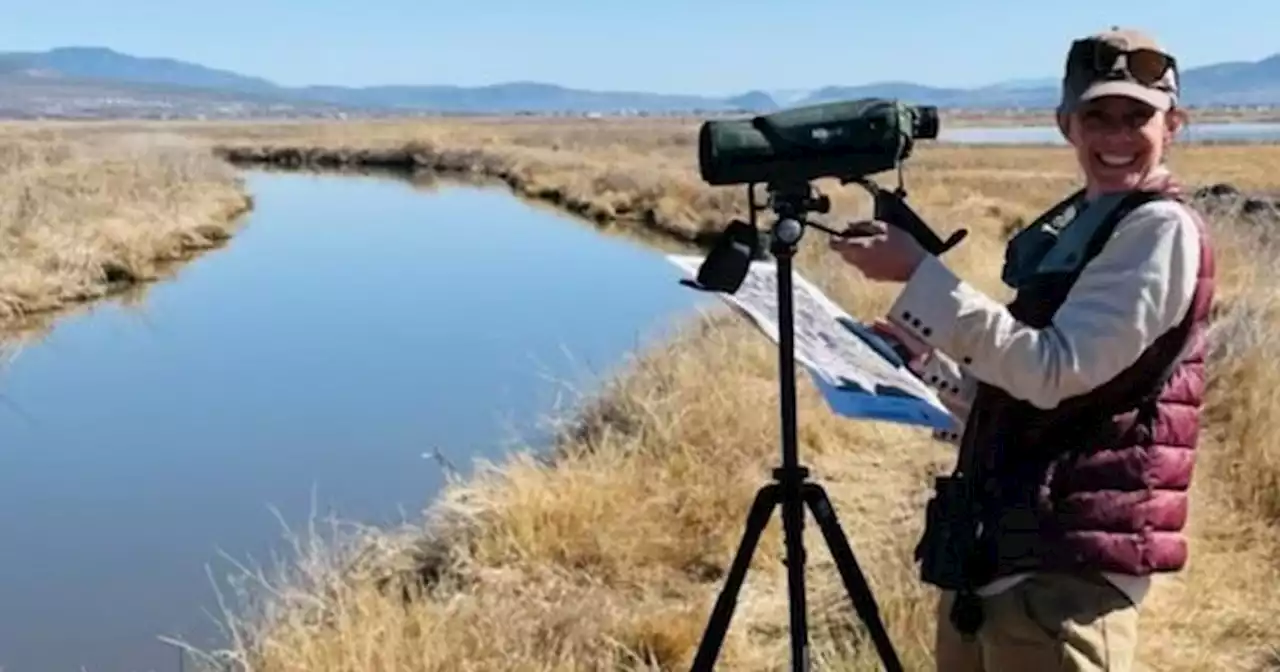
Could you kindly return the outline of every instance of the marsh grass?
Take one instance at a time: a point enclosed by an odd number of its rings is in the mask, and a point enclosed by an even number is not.
[[[259,672],[471,670],[666,670],[687,668],[738,540],[751,499],[778,460],[775,350],[740,319],[717,313],[689,318],[676,338],[641,353],[566,419],[550,454],[519,454],[448,486],[425,518],[395,530],[364,530],[341,541],[300,540],[297,561],[271,571],[243,573],[246,593],[223,615],[237,637],[221,658]],[[1276,336],[1274,219],[1267,219],[1280,171],[1280,146],[1184,146],[1174,151],[1174,166],[1191,184],[1229,183],[1259,199],[1204,200],[1218,248],[1218,304],[1209,404],[1193,495],[1191,564],[1184,573],[1159,579],[1145,610],[1139,657],[1150,670],[1272,670],[1280,616],[1280,562],[1275,529],[1280,518],[1280,412],[1280,337]],[[366,162],[502,179],[517,193],[578,212],[604,226],[654,229],[684,241],[703,240],[746,206],[741,190],[710,189],[697,180],[692,122],[473,121],[173,126],[237,162],[319,167]],[[799,388],[801,456],[830,493],[908,669],[929,669],[934,595],[917,581],[910,559],[930,476],[948,467],[952,449],[929,440],[926,432],[891,425],[837,420],[802,375]],[[1006,298],[997,278],[1005,238],[1075,186],[1072,157],[1062,148],[921,146],[907,176],[912,205],[939,230],[967,227],[972,236],[946,260],[961,276],[997,297]],[[777,670],[787,661],[787,609],[778,520],[774,517],[755,556],[721,659],[723,670]],[[878,670],[813,524],[807,525],[809,593],[816,659],[824,670]],[[798,269],[856,315],[870,319],[888,306],[893,288],[862,282],[831,258],[815,235],[799,254]],[[825,186],[834,201],[833,223],[866,214],[865,197]]]
[[[175,136],[136,134],[68,134],[52,128],[9,125],[0,130],[0,329],[12,334],[40,321],[50,313],[162,277],[176,263],[224,242],[236,226],[236,216],[250,205],[234,170],[199,146]]]

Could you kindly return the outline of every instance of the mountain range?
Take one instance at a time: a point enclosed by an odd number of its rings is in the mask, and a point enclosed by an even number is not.
[[[888,81],[849,86],[835,85],[812,90],[752,91],[720,97],[617,90],[610,91],[575,89],[543,82],[509,82],[483,86],[407,85],[356,87],[324,86],[285,87],[261,78],[174,59],[136,56],[103,47],[66,47],[37,52],[0,52],[0,117],[214,117],[451,114],[652,114],[765,112],[785,107],[867,96],[889,97],[952,109],[1048,109],[1055,103],[1059,88],[1056,78],[1002,82],[971,88],[948,88],[901,81]],[[1280,53],[1255,62],[1227,62],[1186,69],[1183,73],[1184,103],[1194,106],[1280,106]]]

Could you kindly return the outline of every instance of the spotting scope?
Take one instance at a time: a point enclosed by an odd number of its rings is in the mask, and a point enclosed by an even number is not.
[[[831,201],[824,195],[808,197],[813,179],[838,178],[841,184],[858,184],[873,197],[873,218],[910,233],[930,254],[940,255],[956,246],[967,234],[967,229],[955,230],[945,241],[907,204],[901,171],[917,140],[937,138],[940,122],[936,106],[912,105],[893,99],[870,97],[789,108],[748,118],[704,120],[699,132],[699,166],[702,179],[712,186],[747,184],[751,220],[731,222],[713,245],[697,276],[702,289],[734,293],[745,277],[751,259],[760,258],[763,247],[755,222],[755,184],[766,184],[779,215],[836,236],[857,235],[852,231],[838,232],[802,217],[805,212],[828,213]],[[892,191],[881,188],[869,176],[896,169],[900,184]]]
[[[755,183],[773,183],[781,180],[806,182],[821,178],[833,177],[848,181],[898,167],[911,153],[915,139],[936,139],[939,129],[938,109],[933,106],[913,106],[892,99],[864,98],[791,108],[743,119],[717,119],[704,122],[699,132],[699,163],[702,180],[713,186]]]

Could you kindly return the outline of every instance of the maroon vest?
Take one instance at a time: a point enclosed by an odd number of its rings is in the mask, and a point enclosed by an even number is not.
[[[1182,569],[1187,559],[1187,544],[1182,532],[1188,513],[1187,493],[1193,469],[1205,383],[1205,335],[1213,294],[1213,257],[1203,219],[1191,209],[1199,226],[1201,248],[1198,281],[1191,307],[1180,325],[1163,335],[1127,369],[1102,386],[1045,411],[981,383],[962,440],[978,464],[977,514],[984,525],[978,571],[983,580],[1024,571],[1105,571],[1139,575]],[[1017,320],[1036,328],[1048,326],[1080,272],[1075,272],[1034,275],[1020,288],[1008,309]],[[1097,252],[1115,225],[1102,227],[1086,259]]]

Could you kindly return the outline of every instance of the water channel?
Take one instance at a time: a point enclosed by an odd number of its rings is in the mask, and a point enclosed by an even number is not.
[[[0,540],[0,668],[7,672],[177,670],[179,652],[156,638],[163,634],[203,645],[213,635],[217,607],[211,577],[236,571],[219,553],[265,565],[286,548],[279,519],[301,528],[314,513],[392,525],[419,512],[442,484],[442,467],[423,455],[436,447],[462,469],[474,458],[498,459],[519,435],[535,434],[568,382],[588,385],[645,340],[661,336],[672,316],[706,300],[677,284],[680,273],[655,250],[517,199],[504,190],[444,185],[429,191],[385,178],[249,173],[256,208],[230,245],[188,264],[175,279],[153,286],[140,306],[129,308],[110,302],[63,320],[47,338],[23,350],[0,375]]]

